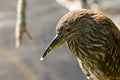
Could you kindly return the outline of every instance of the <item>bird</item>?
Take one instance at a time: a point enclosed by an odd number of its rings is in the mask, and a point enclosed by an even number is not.
[[[54,49],[60,46],[64,43],[66,43],[70,50],[76,57],[82,70],[82,71],[86,76],[88,80],[120,80],[120,31],[118,28],[110,18],[106,16],[103,12],[99,11],[84,9],[79,9],[81,10],[77,10],[71,11],[65,14],[58,22],[56,26],[56,35],[45,50],[45,51],[41,57],[40,60],[42,60]]]

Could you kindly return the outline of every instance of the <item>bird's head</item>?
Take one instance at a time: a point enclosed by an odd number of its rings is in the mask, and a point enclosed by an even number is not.
[[[89,27],[88,28],[90,22],[90,25],[93,25],[93,22],[91,21],[92,17],[91,19],[92,14],[90,14],[92,13],[88,14],[89,10],[83,10],[79,11],[81,10],[75,10],[77,11],[72,11],[66,14],[61,18],[56,27],[56,35],[49,45],[48,46],[45,51],[42,57],[41,58],[42,61],[44,57],[52,50],[57,47],[58,47],[67,41],[71,39],[75,36],[78,35],[83,34],[88,31]]]

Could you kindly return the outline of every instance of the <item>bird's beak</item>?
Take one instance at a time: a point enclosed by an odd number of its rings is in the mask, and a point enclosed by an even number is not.
[[[50,43],[47,48],[46,48],[44,53],[40,59],[40,60],[44,60],[42,59],[47,56],[49,52],[53,50],[54,48],[58,47],[64,43],[65,41],[64,36],[62,35],[56,35],[52,41]]]

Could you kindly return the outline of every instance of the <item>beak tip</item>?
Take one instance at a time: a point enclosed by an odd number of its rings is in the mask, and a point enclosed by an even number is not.
[[[41,62],[43,59],[43,57],[41,57],[40,60]]]

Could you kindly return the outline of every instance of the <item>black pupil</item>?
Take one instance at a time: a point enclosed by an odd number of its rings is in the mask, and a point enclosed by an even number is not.
[[[72,30],[70,29],[65,30],[68,31],[68,32]]]

